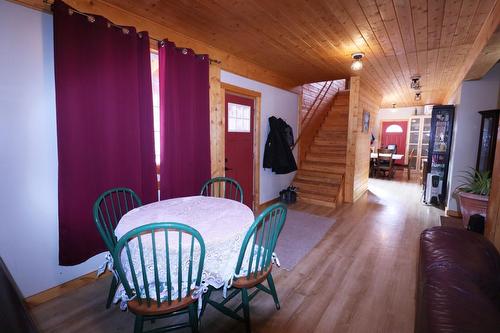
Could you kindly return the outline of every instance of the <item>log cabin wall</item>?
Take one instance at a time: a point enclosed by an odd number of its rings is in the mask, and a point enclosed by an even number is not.
[[[350,82],[349,109],[348,134],[347,143],[346,169],[344,199],[347,202],[354,202],[368,189],[369,167],[370,160],[369,156],[370,150],[371,129],[376,119],[377,114],[382,102],[382,96],[380,93],[358,77],[351,77]],[[370,114],[369,127],[367,132],[363,132],[363,116],[364,110]]]

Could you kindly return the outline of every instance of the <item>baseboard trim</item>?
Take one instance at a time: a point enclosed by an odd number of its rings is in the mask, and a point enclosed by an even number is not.
[[[25,299],[26,304],[29,308],[33,308],[51,300],[85,286],[94,282],[98,279],[97,275],[97,271],[93,271],[84,275],[51,288],[26,298]],[[108,271],[99,276],[99,278],[110,275],[112,274]]]
[[[259,213],[261,212],[268,207],[275,203],[279,202],[279,197],[277,197],[275,198],[270,200],[263,203],[258,206],[256,212],[254,213]]]
[[[462,217],[462,214],[458,211],[446,209],[445,211],[445,215],[453,217],[460,218]]]

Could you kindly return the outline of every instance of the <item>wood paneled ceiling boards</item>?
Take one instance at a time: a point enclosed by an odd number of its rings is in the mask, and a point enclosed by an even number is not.
[[[187,36],[286,78],[293,84],[297,84],[346,78],[352,75],[359,75],[372,86],[380,90],[383,96],[383,106],[389,107],[394,103],[399,106],[445,103],[466,76],[497,28],[500,20],[500,0],[294,0],[280,1],[258,0],[213,0],[209,1],[181,0],[164,1],[156,0],[67,0],[68,4],[82,10],[96,9],[96,13],[106,5],[129,12]],[[350,68],[353,52],[364,52],[363,69],[353,74]],[[422,97],[417,103],[414,99],[415,92],[410,89],[411,76],[421,75]],[[40,8],[48,8],[42,0],[34,1],[22,0],[25,4]],[[489,48],[496,49],[499,41],[497,37]],[[483,72],[484,65],[473,72]],[[132,23],[116,21],[117,25]]]

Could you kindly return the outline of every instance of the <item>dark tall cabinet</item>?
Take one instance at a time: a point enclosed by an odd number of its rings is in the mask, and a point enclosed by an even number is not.
[[[452,139],[454,111],[455,107],[452,105],[437,105],[433,107],[431,122],[431,128],[428,155],[428,161],[426,173],[426,178],[425,201],[443,207],[446,201],[447,195],[447,189],[448,171]]]
[[[495,152],[497,136],[499,121],[500,110],[494,110],[480,111],[481,117],[482,117],[480,135],[478,147],[478,153],[477,158],[476,169],[481,172],[486,171],[492,172],[493,168],[493,164],[495,157]]]

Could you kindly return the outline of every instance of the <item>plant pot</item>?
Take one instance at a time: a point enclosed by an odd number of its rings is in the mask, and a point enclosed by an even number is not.
[[[467,228],[470,216],[475,214],[479,214],[486,218],[488,202],[489,196],[474,194],[466,192],[458,192],[458,195],[463,225]]]

